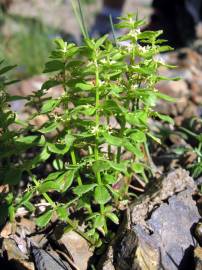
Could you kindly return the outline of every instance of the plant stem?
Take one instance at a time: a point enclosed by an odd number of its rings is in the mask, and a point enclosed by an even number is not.
[[[73,166],[74,165],[77,165],[76,157],[75,152],[74,150],[71,150],[70,153],[72,161]],[[78,175],[77,179],[78,185],[82,186],[80,185],[82,185],[82,181],[80,175]]]
[[[99,124],[100,120],[99,115],[99,109],[100,101],[99,88],[100,84],[99,77],[99,72],[97,60],[95,60],[96,74],[96,105],[95,103],[96,109],[95,123],[96,131],[96,137],[95,154],[95,159],[96,161],[99,160],[99,151],[98,147],[99,131]],[[101,180],[101,176],[99,172],[96,175],[97,181],[100,186],[102,184]]]
[[[117,150],[117,163],[120,163],[121,155],[121,147],[119,146]]]
[[[42,193],[42,195],[45,199],[53,208],[53,210],[56,206],[56,205],[47,193]],[[37,181],[35,177],[31,172],[32,171],[28,171],[28,172],[34,183],[37,188],[40,184],[39,181]]]
[[[67,216],[65,220],[66,220],[66,221],[73,229],[73,230],[86,239],[90,244],[94,245],[94,242],[86,236],[86,234],[78,229],[68,216]],[[42,194],[45,199],[52,207],[54,210],[57,206],[56,205],[47,193],[42,193]],[[37,181],[33,174],[32,175],[31,171],[28,171],[28,172],[31,177],[33,181],[37,188],[40,184],[39,181]]]
[[[148,147],[147,142],[144,142],[144,147],[146,155],[148,160],[148,164],[151,169],[152,174],[154,177],[156,170],[157,172],[157,169],[155,165],[156,164],[154,164],[149,151]]]
[[[74,231],[78,233],[78,234],[84,238],[92,245],[96,244],[87,236],[85,236],[87,235],[76,227],[78,226],[75,226],[75,225],[69,217],[67,215],[66,219],[65,219],[68,224],[72,227]]]
[[[99,76],[99,72],[97,60],[95,60],[96,74],[95,73],[96,77],[96,117],[95,121],[96,131],[96,138],[95,155],[95,159],[96,161],[99,160],[99,151],[98,147],[99,131],[99,124],[100,120],[99,113],[100,97],[99,92],[100,83]],[[99,171],[96,175],[98,185],[102,185],[102,182],[100,173]],[[102,215],[104,215],[104,212],[105,208],[103,204],[100,204],[100,210]],[[106,234],[107,232],[107,226],[105,221],[104,226],[104,230]]]

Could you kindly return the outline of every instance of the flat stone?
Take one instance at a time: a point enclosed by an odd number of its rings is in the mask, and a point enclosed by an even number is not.
[[[93,255],[92,250],[91,250],[87,241],[77,233],[73,231],[72,231],[65,233],[60,237],[57,236],[57,232],[56,231],[53,239],[57,240],[59,245],[62,247],[64,253],[66,249],[66,251],[71,257],[75,265],[81,270],[86,270],[88,266],[89,258]]]
[[[145,231],[140,230],[140,227],[136,226],[134,228],[135,233],[137,234],[138,238],[143,236],[146,233],[148,237],[144,237],[145,245],[150,239],[149,243],[153,243],[152,250],[157,250],[159,254],[156,258],[160,259],[161,254],[161,262],[159,262],[165,269],[174,270],[178,269],[183,264],[188,263],[191,256],[192,248],[190,248],[194,246],[194,242],[193,237],[190,231],[193,225],[199,221],[200,217],[195,202],[192,197],[190,190],[185,190],[177,195],[170,198],[167,203],[163,203],[157,210],[155,210],[148,221],[148,225],[152,231],[151,235],[148,235]],[[184,254],[190,249],[190,257]]]

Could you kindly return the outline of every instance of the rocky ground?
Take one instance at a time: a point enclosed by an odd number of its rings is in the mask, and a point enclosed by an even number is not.
[[[36,17],[40,19],[47,24],[55,27],[66,32],[71,34],[77,38],[79,38],[80,34],[80,30],[79,29],[78,24],[73,13],[70,0],[35,0],[25,1],[27,0],[14,0],[9,12],[12,14],[18,14],[22,16],[29,17]],[[140,16],[147,18],[151,12],[150,6],[151,0],[127,0],[126,4],[124,8],[124,13],[133,12],[139,12]],[[86,15],[85,19],[90,28],[94,20],[94,15],[100,10],[101,6],[101,1],[96,0],[93,4],[90,4],[84,7],[84,11]],[[91,16],[87,16],[87,14],[92,14]]]
[[[202,269],[202,231],[201,227],[202,199],[197,187],[202,184],[201,178],[194,180],[185,169],[197,159],[193,151],[178,154],[182,147],[193,149],[197,144],[193,139],[186,140],[181,131],[182,127],[187,128],[199,134],[202,130],[200,121],[190,127],[190,119],[194,116],[200,118],[202,113],[202,56],[201,41],[199,40],[190,48],[184,48],[161,56],[166,62],[176,65],[177,69],[169,70],[165,68],[161,70],[161,74],[171,77],[181,77],[180,81],[164,81],[157,86],[161,92],[176,98],[176,103],[159,102],[157,106],[158,111],[169,115],[176,121],[174,126],[163,126],[156,121],[151,123],[155,131],[166,131],[168,135],[161,146],[153,145],[152,158],[157,166],[159,175],[158,180],[152,181],[139,200],[131,204],[130,208],[123,215],[123,220],[116,237],[108,246],[104,253],[100,255],[96,254],[94,250],[81,236],[74,232],[67,232],[61,235],[64,225],[59,223],[53,218],[50,224],[43,230],[36,229],[34,217],[29,217],[23,208],[18,209],[16,225],[11,225],[8,221],[2,228],[0,232],[0,269],[41,270],[85,270],[90,269],[114,270],[147,269],[151,270],[164,269],[168,270],[183,269]],[[10,11],[27,15],[28,9],[30,16],[40,16],[47,22],[78,35],[79,31],[71,11],[69,0],[61,8],[58,4],[63,1],[30,1],[16,0]],[[37,76],[18,83],[9,89],[10,93],[27,96],[33,91],[38,90],[47,78],[43,76]],[[150,14],[149,0],[128,1],[125,8],[126,12],[134,6],[141,8],[145,15]],[[22,110],[23,100],[11,104],[14,110],[21,112],[21,117],[25,119],[30,112]],[[61,88],[54,88],[50,95],[60,95]],[[89,7],[94,12],[99,9],[97,4]],[[46,119],[37,119],[37,123],[40,127]],[[44,205],[42,201],[38,207],[43,209]]]

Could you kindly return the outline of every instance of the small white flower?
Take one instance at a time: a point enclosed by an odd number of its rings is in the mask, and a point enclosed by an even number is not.
[[[100,62],[104,64],[108,63],[107,62],[107,60],[105,59],[101,59]]]
[[[96,126],[91,129],[91,133],[95,135],[96,134],[97,134],[99,130],[99,126]]]

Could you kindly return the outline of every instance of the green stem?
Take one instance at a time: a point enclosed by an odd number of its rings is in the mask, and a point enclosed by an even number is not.
[[[71,150],[70,153],[72,161],[72,164],[76,166],[77,164],[75,152],[74,150]],[[82,186],[80,185],[82,185],[82,181],[80,175],[78,175],[77,179],[78,185]]]
[[[87,235],[76,227],[78,226],[75,226],[75,225],[69,217],[67,215],[66,220],[66,222],[72,227],[74,231],[78,233],[78,234],[84,238],[92,245],[96,244],[87,236],[85,236]]]
[[[47,193],[42,193],[42,195],[45,199],[52,207],[54,210],[56,206],[55,202],[53,202],[53,201]],[[29,171],[28,172],[34,183],[37,188],[40,184],[39,181],[37,181],[34,175]]]
[[[154,164],[149,151],[148,146],[146,141],[144,144],[145,151],[147,156],[148,161],[148,165],[151,169],[152,174],[154,177],[156,170],[157,172],[157,169],[155,165],[156,164]]]
[[[96,117],[95,121],[96,131],[96,139],[95,154],[95,158],[96,162],[99,158],[98,140],[99,138],[99,124],[100,120],[99,111],[100,100],[99,89],[100,83],[99,76],[99,72],[97,60],[95,61],[96,73]],[[102,182],[100,173],[99,171],[96,175],[98,185],[102,185]],[[104,205],[100,204],[100,211],[102,215],[104,215],[104,211],[105,209]],[[107,226],[105,221],[104,226],[104,230],[106,234],[107,232]]]
[[[105,206],[102,204],[100,204],[100,210],[102,215],[104,216],[105,212]],[[106,222],[106,219],[103,220],[105,220],[104,224],[103,228],[104,226],[104,231],[106,235],[108,231],[108,230]]]
[[[119,146],[117,150],[117,163],[120,163],[121,155],[121,147]]]
[[[73,230],[86,239],[90,244],[94,245],[94,242],[86,236],[86,234],[78,229],[68,216],[66,217],[66,221],[73,229]],[[45,199],[52,207],[54,210],[57,206],[56,205],[47,193],[42,193],[42,194]],[[37,188],[40,184],[39,181],[36,180],[33,174],[29,171],[28,172],[31,177],[33,181]]]
[[[100,120],[99,113],[100,97],[99,92],[100,81],[99,80],[99,73],[97,60],[95,60],[96,74],[96,105],[95,103],[96,109],[95,123],[96,129],[96,142],[94,154],[95,154],[95,159],[96,161],[99,160],[99,151],[98,147],[99,131],[99,124]],[[100,173],[97,173],[96,176],[98,184],[100,185],[102,184],[101,177]]]

